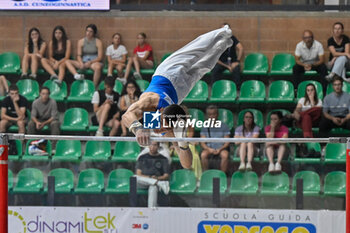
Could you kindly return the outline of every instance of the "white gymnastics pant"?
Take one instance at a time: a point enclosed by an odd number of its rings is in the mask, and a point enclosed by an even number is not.
[[[156,70],[154,76],[160,75],[170,80],[176,91],[178,99],[178,103],[179,105],[189,93],[196,83],[208,72],[214,67],[221,55],[228,47],[232,46],[233,42],[231,38],[232,32],[228,25],[221,28],[207,33],[200,36],[175,52],[160,64]]]

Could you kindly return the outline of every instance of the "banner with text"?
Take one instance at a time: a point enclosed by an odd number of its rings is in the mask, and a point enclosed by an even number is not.
[[[0,9],[11,10],[110,10],[110,0],[0,0]]]
[[[286,210],[242,209],[222,209],[200,208],[160,208],[156,209],[140,208],[106,208],[94,207],[90,208],[82,207],[15,207],[9,206],[9,233],[22,233],[26,232],[47,233],[130,233],[134,232],[155,233],[260,233],[327,233],[332,232],[345,233],[345,211],[328,211],[324,210],[318,211]]]

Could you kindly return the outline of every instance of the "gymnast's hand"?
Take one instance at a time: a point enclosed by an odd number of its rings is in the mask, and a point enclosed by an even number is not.
[[[136,139],[139,145],[145,147],[145,146],[149,146],[150,144],[150,130],[148,129],[138,129],[136,132]]]

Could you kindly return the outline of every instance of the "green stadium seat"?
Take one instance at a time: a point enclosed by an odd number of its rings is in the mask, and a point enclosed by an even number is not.
[[[61,129],[64,133],[64,131],[73,132],[87,132],[89,124],[88,113],[85,109],[79,108],[69,108],[64,114],[63,122],[61,126]]]
[[[17,182],[13,190],[14,193],[41,193],[43,190],[44,181],[42,172],[38,169],[34,168],[23,168],[17,175]]]
[[[295,64],[295,59],[293,55],[284,53],[279,53],[281,54],[276,54],[273,58],[271,68],[270,75],[286,75],[291,76],[293,73],[293,67]]]
[[[325,154],[325,164],[345,164],[346,162],[346,144],[344,143],[329,143],[326,145]]]
[[[84,161],[89,161],[100,162],[107,161],[111,155],[111,146],[110,142],[106,141],[88,141],[86,144],[85,150],[85,154],[82,159]]]
[[[21,70],[20,62],[20,58],[18,54],[13,52],[7,52],[0,54],[0,74],[5,74],[3,75],[12,74],[20,74]]]
[[[173,53],[166,53],[166,55],[165,53],[161,59],[161,63],[172,54]]]
[[[14,179],[12,171],[9,169],[8,170],[8,190],[9,192],[12,191],[13,187]]]
[[[194,194],[196,187],[196,178],[194,172],[190,170],[186,169],[179,169],[181,170],[176,170],[171,174],[170,181],[170,192],[174,194]]]
[[[139,153],[140,153],[140,147],[137,142],[131,142],[118,141],[117,143],[116,141],[113,157],[110,159],[114,162],[135,162]]]
[[[318,174],[312,171],[300,171],[296,173],[293,179],[293,195],[297,194],[296,193],[296,183],[297,179],[303,179],[303,194],[307,196],[315,196],[319,195],[320,191],[320,178]]]
[[[134,175],[134,173],[130,170],[122,168],[118,169],[116,169],[110,172],[107,183],[107,187],[105,191],[106,194],[128,194],[130,189],[130,177]]]
[[[245,110],[241,110],[238,115],[238,119],[237,126],[239,126],[243,124],[243,122],[244,114],[248,111],[252,112],[254,116],[254,121],[256,125],[260,127],[261,131],[262,130],[264,126],[263,119],[263,115],[261,111],[254,109],[243,109]]]
[[[62,82],[61,85],[57,84],[58,83],[51,81],[53,80],[48,80],[42,85],[49,88],[50,90],[50,97],[56,101],[57,102],[64,102],[67,96],[67,85],[65,81]]]
[[[307,71],[303,74],[306,76],[316,76],[318,74],[317,71],[313,70],[309,70],[311,71]]]
[[[139,87],[141,92],[144,92],[146,90],[150,83],[146,80],[136,80],[136,82]]]
[[[307,143],[304,143],[307,150],[308,155],[313,155],[317,153],[319,153],[320,156],[321,154],[321,148],[320,143],[316,142],[311,142]],[[299,156],[295,157],[294,161],[300,163],[306,163],[317,164],[321,163],[321,158],[316,158],[312,156],[310,157],[297,157]],[[305,156],[307,156],[306,154]]]
[[[43,161],[45,162],[49,161],[52,152],[52,148],[51,141],[48,140],[48,142],[46,148],[46,152],[49,154],[44,156],[37,155],[33,155],[29,154],[28,150],[31,142],[35,140],[28,140],[28,142],[26,144],[26,148],[25,153],[22,158],[22,160],[27,161]]]
[[[29,79],[22,79],[24,80],[20,80],[15,84],[18,86],[19,92],[22,96],[26,97],[27,100],[31,102],[35,100],[39,95],[39,85],[37,81]]]
[[[262,179],[261,194],[264,195],[288,195],[289,189],[289,179],[288,175],[284,172],[282,172],[279,174],[272,174],[268,172],[263,175]]]
[[[236,102],[237,94],[237,90],[236,85],[233,81],[227,80],[221,80],[214,82],[214,83],[211,90],[211,96],[209,100],[209,102],[214,103],[234,103]]]
[[[244,65],[243,74],[246,75],[267,75],[269,66],[267,57],[263,54],[259,53],[251,53],[245,58]]]
[[[345,197],[346,191],[346,173],[342,171],[334,171],[329,173],[328,173],[325,178],[324,185],[324,195],[327,196],[336,196]]]
[[[72,171],[68,169],[64,168],[58,168],[51,170],[48,175],[48,176],[52,176],[55,177],[55,186],[54,184],[55,189],[55,193],[66,193],[64,194],[72,193],[74,189],[74,175]],[[45,189],[46,193],[47,191],[47,186]]]
[[[230,130],[232,129],[234,125],[234,121],[232,112],[230,110],[222,108],[219,108],[218,111],[218,120],[219,120],[224,123],[228,126]]]
[[[87,79],[83,80],[77,80],[72,83],[71,88],[70,94],[67,99],[69,103],[76,102],[83,102],[90,103],[94,92],[95,90],[94,83],[90,80],[85,80]]]
[[[323,99],[323,92],[321,83],[320,83],[317,81],[309,80],[307,80],[302,82],[298,85],[297,96],[296,102],[297,101],[301,98],[305,96],[305,92],[306,86],[310,83],[314,84],[316,88],[318,99]]]
[[[238,100],[239,103],[264,103],[266,95],[265,86],[263,82],[256,80],[249,80],[242,83],[240,91],[240,96]]]
[[[59,140],[57,143],[56,148],[56,152],[55,154],[52,158],[52,162],[76,162],[80,161],[81,153],[82,155],[81,148],[81,142],[77,140]]]
[[[268,93],[269,93],[269,97],[267,99],[267,103],[272,103],[270,104],[279,103],[294,103],[294,87],[292,83],[288,81],[280,80],[271,83]]]
[[[207,83],[201,80],[199,80],[192,89],[188,95],[184,100],[183,102],[188,103],[203,103],[207,101],[208,97],[208,87]]]
[[[90,169],[86,169],[80,172],[77,185],[74,192],[76,194],[99,194],[103,191],[104,187],[104,176],[103,172],[97,169],[91,168]]]
[[[243,172],[237,171],[232,176],[231,181],[231,185],[229,193],[239,195],[256,194],[258,190],[258,177],[256,173],[252,171]]]
[[[225,193],[225,192],[227,189],[227,179],[226,175],[223,171],[219,170],[215,170],[213,169],[211,170],[207,170],[202,174],[200,182],[200,185],[198,189],[198,194],[212,194],[213,192],[213,178],[219,178],[220,180],[220,193]]]
[[[9,153],[8,158],[11,161],[16,161],[20,159],[21,159],[22,153],[23,153],[22,150],[22,144],[20,140],[15,140],[15,142],[17,150],[17,154],[13,155]]]
[[[195,119],[197,123],[198,120],[199,121],[203,121],[205,120],[205,116],[203,112],[199,109],[193,108],[189,108],[188,110],[189,114],[191,117],[191,119]],[[200,128],[195,127],[195,130],[199,131],[202,129]]]
[[[123,85],[121,81],[117,80],[115,80],[115,84],[113,90],[119,94],[121,94],[123,89]],[[103,90],[104,88],[104,81],[103,81],[101,82],[100,83],[98,89],[99,90]]]

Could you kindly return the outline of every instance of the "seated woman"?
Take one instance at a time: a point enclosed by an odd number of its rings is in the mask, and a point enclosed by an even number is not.
[[[282,167],[281,166],[281,162],[286,151],[286,145],[283,143],[266,142],[266,154],[268,158],[269,162],[268,171],[271,172],[281,172]],[[281,112],[280,111],[276,111],[271,113],[270,118],[270,125],[266,126],[265,129],[265,133],[267,138],[288,138],[288,128],[282,124],[281,125],[283,116]],[[277,161],[275,165],[273,159],[275,151],[276,149],[277,151]]]
[[[341,22],[337,22],[333,24],[333,35],[329,38],[327,42],[328,46],[330,52],[329,61],[327,65],[331,70],[330,74],[325,77],[330,83],[335,74],[343,78],[345,82],[350,82],[350,79],[346,79],[346,70],[350,68],[350,40],[348,36],[344,34],[344,26]]]
[[[124,114],[131,104],[135,103],[138,100],[141,93],[140,89],[136,82],[133,80],[128,80],[128,81],[124,87],[121,98],[119,102],[120,103],[119,107],[121,111],[121,115]],[[127,134],[127,129],[125,125],[121,121],[122,125],[122,135],[120,136],[126,136]]]
[[[100,79],[103,66],[102,62],[103,56],[103,48],[102,41],[96,37],[97,33],[97,27],[93,24],[89,24],[86,28],[85,37],[79,40],[77,44],[77,60],[67,60],[66,63],[67,69],[73,74],[75,79],[80,80],[84,79],[84,75],[78,73],[76,68],[81,69],[87,69],[91,68],[94,71],[93,80],[96,89],[98,85],[100,80]]]
[[[48,52],[48,58],[43,58],[41,61],[43,68],[51,75],[50,79],[59,84],[61,84],[64,78],[65,74],[65,69],[66,67],[65,62],[70,58],[71,54],[71,41],[67,37],[65,30],[62,26],[56,26],[53,31],[52,35],[52,39],[49,43]],[[56,74],[56,70],[58,70],[58,75]]]
[[[154,63],[153,59],[152,48],[146,41],[146,34],[144,33],[139,33],[137,37],[137,47],[135,47],[133,53],[133,57],[129,58],[128,61],[125,74],[124,73],[124,78],[120,79],[119,80],[125,83],[128,77],[132,67],[134,65],[135,70],[136,70],[133,75],[134,75],[135,79],[142,79],[142,77],[140,73],[140,68],[142,68],[149,69],[153,67]]]
[[[123,70],[125,67],[126,60],[128,52],[127,51],[124,45],[121,44],[121,36],[119,33],[115,33],[112,37],[112,44],[106,48],[106,54],[108,61],[108,71],[107,76],[113,76],[113,69],[116,69],[118,73],[118,77],[124,77]]]
[[[313,137],[312,128],[314,126],[318,126],[319,122],[321,118],[322,108],[322,100],[318,99],[316,91],[315,85],[311,83],[306,86],[305,91],[304,97],[300,98],[296,107],[293,113],[289,116],[297,121],[298,126],[302,128],[304,138],[308,137],[311,138]]]
[[[46,49],[46,43],[41,37],[39,29],[38,29],[34,27],[29,30],[28,36],[28,40],[25,45],[24,51],[24,55],[22,61],[22,70],[21,79],[25,79],[28,78],[28,70],[29,66],[29,62],[30,63],[31,73],[29,76],[29,78],[34,79],[36,79],[37,75],[37,71],[39,67],[40,61],[44,56]]]
[[[248,111],[244,114],[243,125],[237,127],[235,131],[235,138],[258,138],[260,129],[254,122],[254,116],[252,112]],[[241,161],[240,163],[239,170],[243,172],[246,168],[248,171],[252,170],[251,162],[252,162],[253,157],[257,150],[255,144],[251,142],[244,142],[240,143],[234,143],[238,146],[237,151]],[[245,160],[247,154],[248,156],[247,162],[245,165]]]

